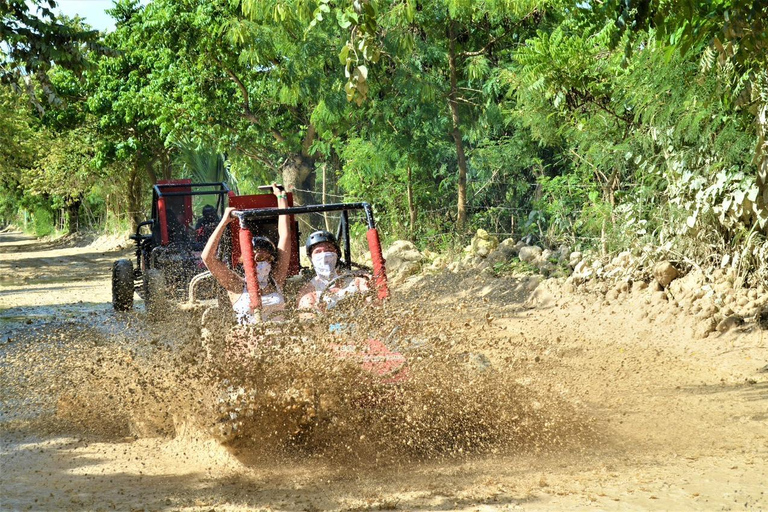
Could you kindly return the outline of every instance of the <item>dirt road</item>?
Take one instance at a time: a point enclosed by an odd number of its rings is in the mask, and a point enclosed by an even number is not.
[[[139,300],[135,312],[117,314],[110,308],[110,263],[125,252],[105,252],[106,246],[69,247],[42,243],[18,234],[0,234],[0,510],[520,510],[585,509],[614,510],[763,510],[768,506],[768,374],[760,371],[768,362],[768,334],[752,326],[694,341],[692,319],[671,312],[649,321],[644,295],[608,305],[594,296],[565,294],[558,285],[529,278],[489,278],[471,274],[426,276],[397,289],[386,322],[402,322],[410,337],[458,354],[485,354],[493,369],[474,375],[442,366],[440,372],[420,358],[411,361],[414,386],[385,413],[373,409],[343,417],[325,431],[326,442],[294,449],[238,449],[222,446],[202,425],[181,417],[179,403],[204,403],[206,391],[173,355],[179,339],[196,336],[196,326],[147,323]]]

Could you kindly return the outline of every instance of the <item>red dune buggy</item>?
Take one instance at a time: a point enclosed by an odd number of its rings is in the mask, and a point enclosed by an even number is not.
[[[340,271],[336,281],[362,276],[369,280],[369,292],[375,300],[383,300],[389,296],[385,266],[379,235],[375,223],[372,208],[368,202],[342,203],[290,207],[286,209],[270,208],[247,208],[233,212],[240,222],[232,224],[233,236],[233,264],[241,257],[252,309],[257,313],[261,307],[261,301],[254,263],[251,240],[253,236],[266,236],[277,243],[277,215],[290,215],[292,219],[297,215],[324,214],[335,211],[340,214],[336,237],[341,251],[339,262]],[[402,354],[391,351],[383,341],[373,338],[358,340],[348,336],[345,343],[340,335],[337,342],[329,344],[337,358],[358,361],[363,369],[387,381],[395,382],[403,378],[405,374],[402,370],[406,360]],[[372,269],[353,261],[351,256],[350,215],[354,212],[363,212],[367,228],[366,237],[372,263]],[[296,275],[299,271],[298,253],[299,239],[298,222],[292,221],[292,257],[289,275]],[[332,331],[342,334],[348,327],[338,321],[330,325]],[[238,208],[242,198],[235,198],[230,203]],[[354,322],[355,318],[346,318],[350,322]],[[296,302],[289,297],[289,302]]]
[[[371,206],[367,203],[345,203],[277,208],[274,194],[231,197],[229,205],[238,209],[232,213],[240,221],[229,224],[230,244],[222,243],[230,253],[221,258],[234,269],[241,267],[253,310],[256,314],[262,307],[254,262],[252,237],[262,236],[278,243],[277,221],[281,215],[290,215],[292,253],[289,268],[289,281],[285,288],[286,302],[289,306],[283,322],[265,322],[250,326],[235,326],[232,308],[228,301],[213,305],[203,313],[201,338],[206,360],[210,363],[217,386],[225,385],[219,397],[220,420],[217,433],[226,443],[256,435],[270,414],[280,426],[277,430],[290,437],[295,433],[305,433],[315,425],[325,407],[321,405],[329,382],[339,381],[345,372],[353,372],[355,381],[370,380],[370,386],[360,386],[367,396],[357,404],[363,406],[371,405],[371,390],[391,387],[407,378],[406,358],[403,354],[390,348],[388,339],[369,327],[377,314],[362,314],[369,306],[389,297],[385,264]],[[297,303],[295,291],[315,273],[310,269],[301,269],[299,258],[299,242],[310,233],[300,234],[297,217],[327,214],[338,218],[336,237],[341,254],[338,265],[339,279],[367,276],[367,296],[348,297],[349,302],[340,301],[334,310],[319,314],[313,321],[301,320],[291,306]],[[365,224],[367,247],[371,254],[370,268],[353,260],[351,233],[357,231],[359,223],[353,227],[351,218]]]
[[[112,302],[115,310],[126,311],[133,307],[134,291],[144,300],[148,311],[162,309],[168,298],[183,299],[187,296],[188,286],[195,276],[206,271],[200,259],[200,253],[208,238],[219,221],[227,202],[234,196],[225,183],[193,183],[188,179],[161,181],[153,186],[152,210],[150,219],[139,224],[135,233],[129,237],[136,243],[135,267],[130,259],[121,259],[114,262],[112,272]]]

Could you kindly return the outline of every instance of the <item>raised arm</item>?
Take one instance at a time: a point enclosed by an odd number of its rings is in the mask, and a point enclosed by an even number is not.
[[[230,215],[235,209],[230,207],[225,210],[221,220],[208,240],[202,252],[201,256],[204,263],[211,273],[216,279],[227,291],[235,293],[242,293],[243,289],[243,279],[231,269],[227,267],[225,263],[216,257],[216,253],[221,238],[228,224],[236,219]]]
[[[291,235],[290,216],[286,215],[281,215],[278,219],[278,230],[279,238],[277,248],[278,255],[275,270],[274,268],[273,276],[278,285],[282,288],[285,284],[287,277],[291,256],[291,251],[292,247],[291,240]],[[273,194],[277,197],[278,208],[288,208],[287,196],[285,190],[273,182],[272,187]]]

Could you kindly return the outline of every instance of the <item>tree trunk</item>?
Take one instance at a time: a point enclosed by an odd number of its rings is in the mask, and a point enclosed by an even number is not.
[[[79,228],[79,211],[82,201],[79,197],[71,201],[67,206],[66,225],[66,229],[68,234],[76,233]]]
[[[286,190],[294,194],[294,205],[300,205],[314,204],[315,201],[312,194],[313,180],[313,171],[314,163],[311,159],[298,154],[294,154],[288,157],[282,168],[282,176],[283,184]]]
[[[128,212],[131,222],[131,229],[134,233],[142,219],[141,211],[141,182],[139,170],[141,166],[137,161],[131,168],[128,178]],[[152,179],[151,175],[149,178]]]
[[[322,166],[322,203],[323,205],[327,204],[327,164],[323,163]],[[329,213],[325,212],[323,214],[325,226],[326,231],[330,231],[330,226],[328,214]]]
[[[455,43],[455,20],[450,20],[448,25],[449,47],[449,51],[450,91],[448,101],[452,119],[452,130],[451,134],[454,140],[456,148],[459,173],[458,180],[457,215],[457,228],[461,231],[465,228],[467,219],[467,167],[460,127],[460,120],[457,100],[458,96],[457,75],[456,50]]]
[[[141,161],[144,169],[149,180],[151,185],[157,184],[158,178],[153,167],[151,159],[142,159]]]

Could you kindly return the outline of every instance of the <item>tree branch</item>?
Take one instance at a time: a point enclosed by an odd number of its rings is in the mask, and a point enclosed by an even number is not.
[[[464,58],[478,56],[484,54],[495,42],[499,40],[501,36],[492,38],[482,49],[472,52],[460,52],[457,56]]]
[[[302,156],[309,157],[309,150],[316,137],[316,129],[311,123],[308,127],[307,132],[302,143]]]
[[[261,125],[261,120],[252,111],[250,107],[250,97],[247,89],[244,84],[234,72],[222,64],[221,61],[214,57],[214,59],[228,75],[232,81],[236,84],[243,97],[243,112],[241,116],[256,125]],[[285,137],[276,129],[272,128],[270,132],[280,144],[286,141]]]

